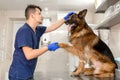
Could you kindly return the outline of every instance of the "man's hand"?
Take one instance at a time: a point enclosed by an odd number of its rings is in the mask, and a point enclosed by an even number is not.
[[[69,12],[64,18],[65,21],[69,19],[68,18],[73,14],[77,14],[74,12]]]
[[[59,42],[55,42],[48,45],[48,50],[50,51],[54,51],[59,48],[58,43]]]

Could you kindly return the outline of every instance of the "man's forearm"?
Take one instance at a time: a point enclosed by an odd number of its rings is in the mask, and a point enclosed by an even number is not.
[[[55,30],[60,27],[60,26],[64,24],[65,20],[63,19],[60,20],[50,26],[47,27],[46,32],[50,32]]]

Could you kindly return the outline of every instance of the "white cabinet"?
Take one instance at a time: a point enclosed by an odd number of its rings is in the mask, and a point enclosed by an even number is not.
[[[120,0],[95,0],[96,13],[98,13],[105,12],[109,6],[113,5],[118,1]]]
[[[101,28],[109,28],[119,23],[120,23],[120,11],[115,11],[117,12],[114,12],[109,16],[101,21],[100,23],[96,25],[96,28],[100,29]]]
[[[103,5],[105,5],[106,4],[107,5],[106,3],[108,3],[109,6],[109,8],[105,9],[105,10],[110,9],[110,7],[113,7],[114,8],[114,10],[112,10],[112,12],[109,12],[109,15],[107,15],[100,23],[96,25],[96,27],[97,29],[104,28],[107,29],[117,24],[120,23],[120,1],[116,2],[114,5],[112,5],[114,2],[111,2],[114,1],[114,0],[110,0],[108,1],[108,0],[105,0],[104,3],[101,4],[101,6],[97,7],[100,8],[103,7]],[[110,5],[110,3],[112,4]],[[98,9],[99,11],[100,9]],[[116,1],[116,0],[115,0]],[[108,2],[109,2],[109,3]],[[112,5],[112,6],[111,5]],[[111,11],[111,10],[110,11]]]

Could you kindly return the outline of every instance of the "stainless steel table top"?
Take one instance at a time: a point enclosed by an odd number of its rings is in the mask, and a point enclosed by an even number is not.
[[[118,72],[116,70],[117,77],[101,78],[96,78],[92,76],[87,76],[81,75],[77,77],[71,77],[69,73],[69,72],[58,73],[60,72],[52,73],[53,72],[43,73],[37,72],[35,75],[35,80],[120,80],[119,69]]]

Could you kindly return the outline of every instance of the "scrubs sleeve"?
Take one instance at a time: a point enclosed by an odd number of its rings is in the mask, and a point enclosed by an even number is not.
[[[32,48],[33,43],[32,38],[32,34],[30,30],[26,29],[22,29],[21,31],[20,29],[17,35],[17,38],[18,48],[20,48],[24,46],[27,46]]]
[[[47,27],[43,26],[38,26],[37,29],[37,34],[39,38],[44,34],[42,33],[45,33]]]

